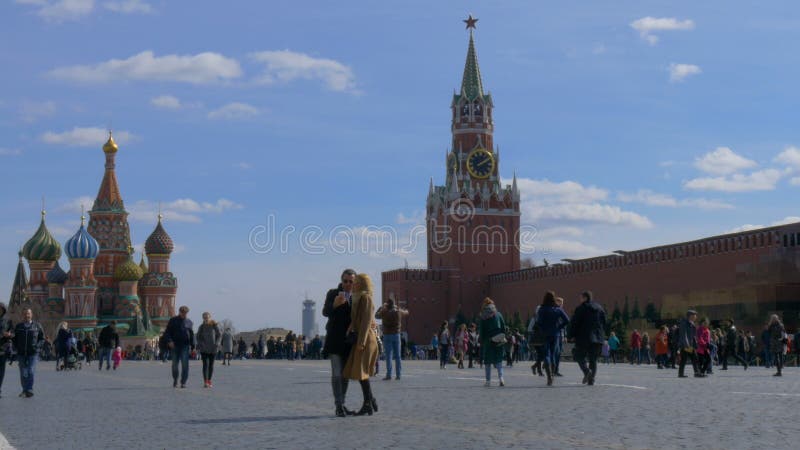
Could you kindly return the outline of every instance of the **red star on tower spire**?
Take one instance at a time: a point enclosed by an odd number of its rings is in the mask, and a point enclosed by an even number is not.
[[[474,29],[476,28],[476,24],[479,19],[475,18],[470,14],[468,18],[462,21],[467,24],[466,25],[466,29]]]

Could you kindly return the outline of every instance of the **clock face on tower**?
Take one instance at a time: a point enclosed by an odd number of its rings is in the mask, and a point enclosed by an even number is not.
[[[468,155],[467,162],[467,167],[470,174],[474,177],[480,179],[488,178],[494,171],[495,160],[492,154],[483,148],[477,148]]]

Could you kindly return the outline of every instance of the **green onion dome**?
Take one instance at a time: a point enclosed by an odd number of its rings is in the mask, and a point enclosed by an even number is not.
[[[45,224],[45,211],[42,211],[42,217],[40,225],[35,234],[25,244],[22,251],[25,258],[29,261],[57,261],[61,255],[61,247],[57,240],[51,235]]]
[[[132,251],[127,260],[116,268],[114,275],[114,279],[118,281],[139,281],[143,276],[143,271],[133,259],[133,254]]]

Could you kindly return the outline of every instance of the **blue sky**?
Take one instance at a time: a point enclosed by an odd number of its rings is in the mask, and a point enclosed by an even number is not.
[[[332,253],[327,237],[335,227],[393,227],[402,244],[421,220],[430,176],[439,184],[444,179],[444,155],[449,143],[449,101],[460,84],[468,37],[461,20],[472,12],[479,20],[475,38],[484,84],[495,100],[495,141],[501,150],[500,173],[509,179],[516,170],[522,191],[523,222],[540,230],[531,257],[536,261],[585,256],[692,239],[748,227],[798,220],[794,199],[800,186],[800,142],[796,121],[800,73],[800,10],[794,2],[585,1],[421,2],[238,2],[127,0],[15,0],[0,3],[0,133],[0,211],[0,296],[9,293],[18,249],[37,228],[41,197],[46,196],[49,227],[62,243],[78,228],[81,202],[90,206],[103,174],[103,130],[112,127],[120,145],[116,171],[131,219],[134,243],[141,244],[153,228],[158,202],[164,205],[166,228],[178,245],[171,267],[179,278],[179,302],[193,306],[193,315],[206,309],[244,329],[268,325],[299,329],[303,296],[320,300],[342,269],[351,266],[374,275],[392,267],[425,265],[424,245],[395,252],[379,251],[374,242],[352,255]],[[292,225],[287,251],[255,252],[249,238],[271,215],[280,230]],[[301,229],[304,237],[327,250],[313,255],[301,247]]]

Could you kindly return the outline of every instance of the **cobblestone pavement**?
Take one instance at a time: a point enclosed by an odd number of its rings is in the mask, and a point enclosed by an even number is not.
[[[657,370],[652,366],[601,366],[596,387],[581,386],[578,367],[569,363],[562,364],[563,378],[558,378],[554,387],[545,387],[544,378],[532,377],[527,363],[506,371],[507,387],[484,388],[482,370],[438,369],[437,361],[405,362],[402,381],[373,379],[373,390],[381,411],[372,417],[334,418],[327,361],[235,361],[231,367],[216,365],[214,389],[203,389],[199,362],[192,362],[189,388],[173,389],[168,365],[155,362],[124,362],[119,371],[98,371],[95,365],[78,372],[56,373],[51,362],[39,364],[34,399],[18,399],[18,369],[9,366],[0,401],[0,433],[17,449],[108,448],[381,448],[385,447],[426,449],[461,448],[703,448],[708,449],[797,448],[800,369],[788,368],[783,378],[772,377],[772,370],[760,369],[719,371],[708,379],[677,379],[675,370]],[[361,406],[361,392],[356,383],[347,394],[350,408]]]

